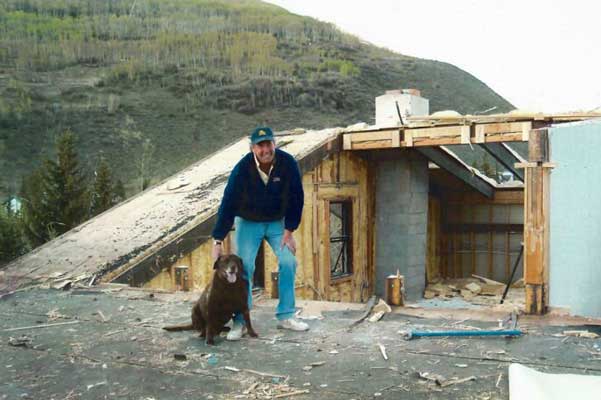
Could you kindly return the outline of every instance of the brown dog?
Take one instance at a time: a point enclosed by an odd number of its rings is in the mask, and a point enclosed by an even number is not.
[[[235,255],[222,255],[215,261],[213,278],[210,284],[206,286],[192,310],[192,324],[164,327],[163,329],[170,331],[196,330],[200,331],[200,337],[206,337],[206,344],[214,344],[214,336],[219,334],[224,329],[224,325],[237,313],[241,313],[244,318],[249,336],[254,337],[258,336],[252,327],[248,305],[248,284],[242,277],[243,264],[241,259]]]

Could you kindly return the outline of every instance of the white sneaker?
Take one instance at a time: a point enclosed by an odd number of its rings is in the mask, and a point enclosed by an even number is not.
[[[227,333],[226,340],[231,341],[236,341],[240,340],[247,330],[246,326],[243,324],[238,323],[234,323],[230,331]]]
[[[301,321],[295,320],[297,319],[289,318],[291,319],[282,320],[278,322],[277,327],[279,329],[285,329],[295,331],[305,331],[309,330],[309,325]]]

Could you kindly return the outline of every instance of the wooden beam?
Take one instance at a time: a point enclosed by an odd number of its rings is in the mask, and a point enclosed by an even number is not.
[[[493,157],[502,165],[514,175],[518,179],[523,182],[524,180],[524,176],[523,171],[515,167],[515,163],[521,161],[511,152],[505,147],[503,143],[488,143],[480,145],[483,149]]]
[[[524,226],[523,224],[497,223],[455,223],[451,224],[447,224],[446,228],[448,232],[469,233],[499,233],[510,232],[514,233],[523,232]]]
[[[549,258],[548,254],[549,248],[549,179],[550,169],[543,166],[548,160],[549,153],[548,142],[548,133],[546,129],[530,131],[529,148],[529,163],[535,163],[535,166],[526,166],[525,171],[524,250],[524,278],[526,289],[526,312],[530,314],[542,314],[546,312],[548,301],[548,280]]]
[[[436,147],[420,147],[414,149],[439,166],[467,184],[468,185],[488,198],[492,198],[494,195],[494,187],[489,183],[475,174],[447,153]]]
[[[521,122],[505,122],[466,124],[466,123],[447,125],[394,128],[378,130],[352,132],[343,134],[344,150],[360,150],[403,147],[411,147],[458,144],[507,142],[512,141],[527,141],[529,133],[533,126],[532,120]]]

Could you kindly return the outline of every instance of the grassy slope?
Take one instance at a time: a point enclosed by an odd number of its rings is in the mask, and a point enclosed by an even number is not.
[[[5,115],[0,126],[0,197],[18,189],[21,177],[37,166],[42,158],[50,156],[56,135],[65,129],[70,129],[77,135],[81,158],[92,169],[101,154],[108,158],[116,173],[127,183],[130,194],[139,189],[137,167],[145,139],[151,140],[151,172],[154,181],[169,175],[248,132],[258,124],[269,124],[277,130],[299,127],[314,128],[342,126],[360,121],[373,122],[375,97],[390,88],[413,87],[421,89],[423,96],[430,99],[431,112],[451,108],[462,113],[471,113],[494,106],[500,111],[512,109],[511,105],[476,78],[449,64],[404,56],[360,42],[339,32],[332,40],[292,40],[278,36],[276,55],[290,66],[288,73],[268,75],[247,71],[236,75],[231,66],[214,67],[200,72],[183,65],[170,65],[144,73],[132,80],[114,75],[115,63],[75,63],[66,67],[23,73],[6,60],[0,71],[0,90],[8,103],[16,101],[18,92],[10,82],[16,80],[31,98],[31,108],[19,117]],[[318,26],[323,23],[289,14],[276,7],[251,1],[253,13],[283,14],[292,21]],[[358,70],[352,75],[319,68],[327,60],[349,60]],[[109,111],[109,103],[116,100],[119,106]],[[208,7],[231,2],[206,2]],[[225,78],[217,82],[216,73]],[[254,100],[255,107],[247,106]]]

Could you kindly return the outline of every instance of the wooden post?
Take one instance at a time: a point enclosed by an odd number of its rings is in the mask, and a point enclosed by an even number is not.
[[[177,290],[182,291],[189,291],[189,277],[188,275],[189,271],[189,267],[187,266],[182,265],[175,267],[176,273],[176,286]]]
[[[529,162],[525,169],[524,232],[524,277],[526,292],[526,313],[533,314],[545,314],[548,302],[549,243],[548,239],[549,225],[549,177],[550,169],[543,165],[548,162],[549,154],[548,133],[547,129],[531,130],[529,137]]]
[[[400,306],[404,306],[404,276],[400,275],[397,270],[397,275],[391,275],[386,278],[385,295],[385,300],[389,305]]]

